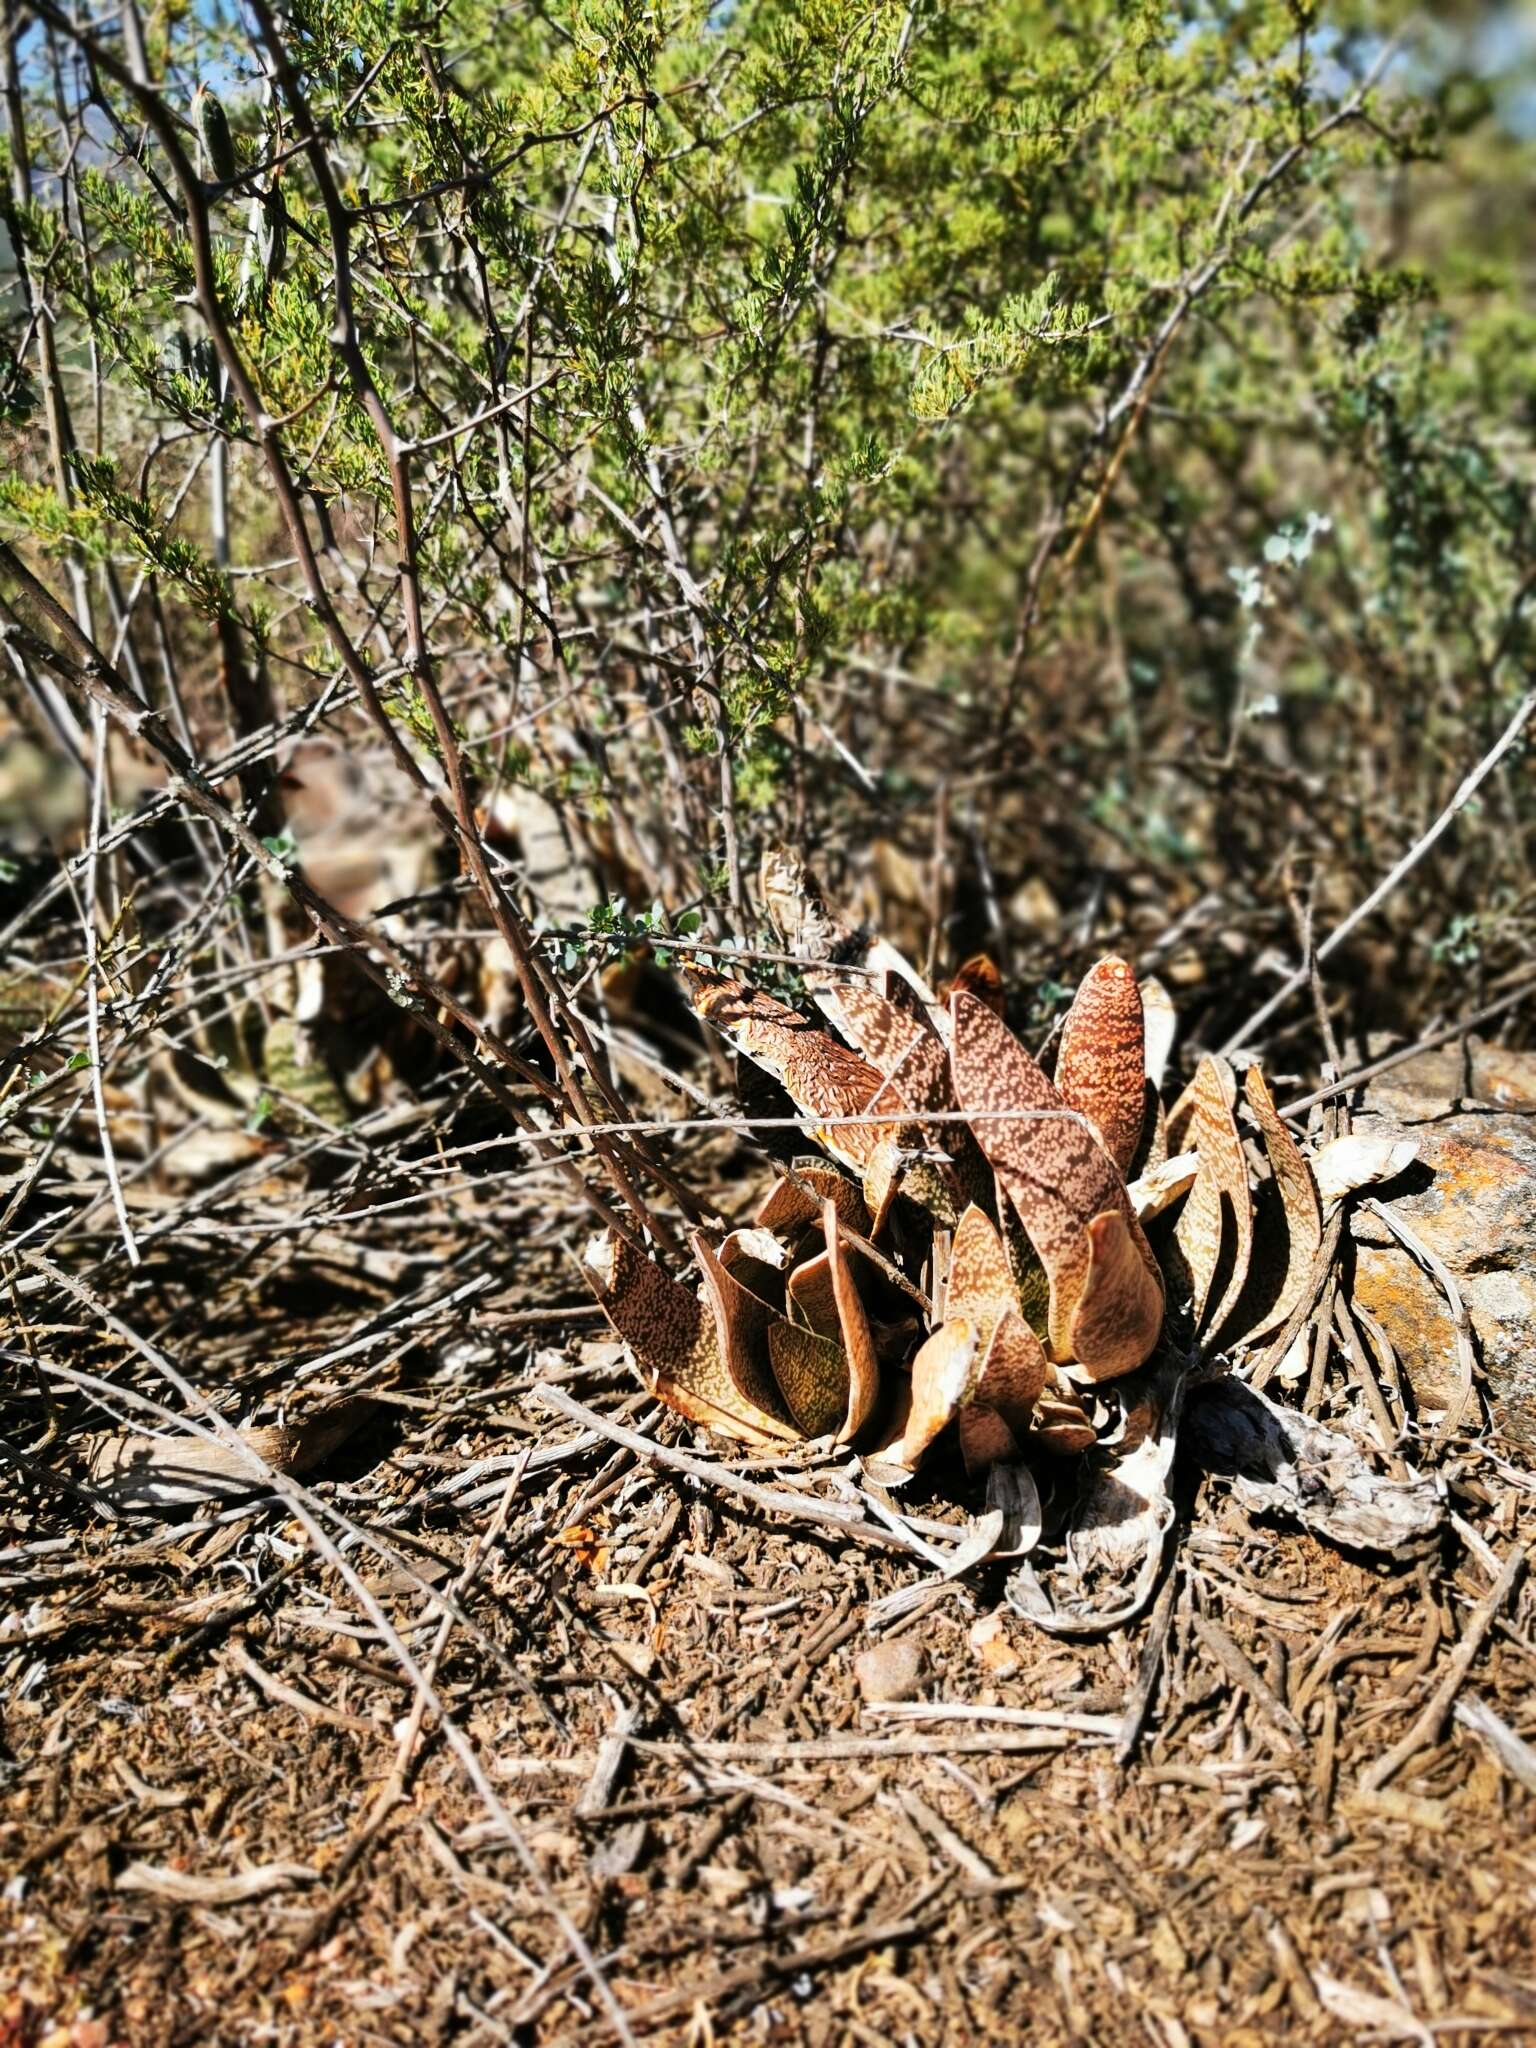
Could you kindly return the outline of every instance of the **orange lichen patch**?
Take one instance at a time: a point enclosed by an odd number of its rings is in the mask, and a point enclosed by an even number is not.
[[[724,1267],[702,1234],[695,1232],[689,1241],[704,1279],[705,1298],[714,1313],[720,1354],[731,1382],[740,1399],[782,1421],[784,1410],[768,1357],[767,1339],[770,1325],[782,1320],[772,1306],[756,1295]]]
[[[913,1468],[931,1443],[962,1408],[974,1387],[977,1359],[977,1332],[969,1320],[952,1317],[931,1334],[912,1361],[911,1406],[900,1442],[889,1452],[893,1463]]]
[[[767,1341],[768,1353],[776,1383],[797,1426],[805,1437],[846,1436],[849,1411],[849,1376],[846,1358],[838,1342],[777,1317],[768,1326]]]
[[[1109,1210],[1089,1222],[1090,1264],[1083,1292],[1071,1319],[1072,1355],[1093,1380],[1110,1379],[1133,1370],[1151,1354],[1161,1331],[1165,1305],[1162,1283],[1151,1274],[1130,1234],[1126,1218],[1117,1210]]]
[[[864,1429],[878,1402],[880,1383],[879,1359],[862,1298],[854,1276],[853,1261],[858,1257],[842,1241],[842,1226],[834,1203],[827,1201],[822,1217],[842,1348],[846,1360],[848,1380],[847,1412],[842,1435],[851,1441]]]
[[[695,1009],[742,1053],[776,1077],[804,1117],[850,1118],[866,1108],[883,1083],[881,1073],[789,1007],[737,981],[691,965],[686,971]],[[811,1134],[834,1158],[861,1172],[879,1140],[879,1132],[871,1127],[844,1124],[812,1129]]]
[[[1197,1328],[1214,1336],[1244,1288],[1252,1250],[1252,1212],[1247,1166],[1234,1115],[1236,1083],[1229,1063],[1214,1056],[1203,1059],[1192,1082],[1169,1116],[1169,1143],[1199,1155],[1200,1167],[1175,1226],[1175,1238],[1188,1265]]]
[[[1004,1016],[1005,998],[1003,979],[995,962],[986,953],[977,953],[962,963],[945,992],[946,1000],[958,992],[974,997],[1000,1018]]]
[[[1321,1207],[1309,1165],[1283,1119],[1279,1116],[1260,1069],[1250,1066],[1245,1076],[1245,1094],[1262,1136],[1273,1179],[1275,1202],[1281,1214],[1263,1219],[1270,1226],[1255,1232],[1255,1251],[1250,1270],[1256,1274],[1260,1265],[1274,1274],[1273,1283],[1263,1285],[1255,1321],[1235,1333],[1250,1341],[1284,1324],[1306,1288],[1322,1237]],[[1283,1261],[1271,1256],[1282,1218],[1287,1247]],[[1250,1305],[1254,1289],[1249,1287],[1233,1318],[1244,1324],[1243,1310]]]
[[[833,1200],[844,1227],[867,1236],[870,1218],[858,1186],[844,1171],[819,1156],[797,1157],[763,1197],[753,1217],[754,1225],[787,1237],[816,1219],[823,1201]]]
[[[1088,1224],[1112,1210],[1122,1217],[1129,1240],[1159,1292],[1162,1277],[1134,1215],[1118,1168],[1080,1115],[1073,1114],[1027,1051],[983,1004],[963,994],[954,997],[954,1068],[957,1091],[975,1131],[1049,1278],[1048,1336],[1052,1352],[1061,1359],[1072,1356],[1073,1320],[1087,1282],[1093,1253]]]
[[[1127,962],[1112,956],[1099,961],[1081,983],[1065,1021],[1056,1060],[1055,1085],[1066,1104],[1088,1116],[1123,1175],[1129,1169],[1141,1136],[1146,1112],[1145,1048],[1142,1003],[1134,974]]]
[[[753,1444],[766,1445],[794,1440],[775,1393],[771,1409],[746,1400],[733,1384],[722,1357],[715,1323],[694,1295],[633,1246],[609,1233],[588,1246],[583,1270],[616,1335],[630,1347],[647,1390],[692,1421]]]
[[[1040,1340],[1016,1308],[1010,1305],[998,1317],[986,1346],[974,1390],[974,1399],[991,1407],[1017,1429],[1029,1427],[1037,1401],[1053,1374]]]

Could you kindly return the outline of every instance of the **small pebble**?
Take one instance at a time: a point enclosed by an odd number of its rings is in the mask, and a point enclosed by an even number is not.
[[[926,1660],[922,1645],[913,1636],[903,1636],[872,1646],[859,1653],[854,1662],[854,1672],[864,1699],[869,1703],[886,1703],[909,1699],[918,1691]]]

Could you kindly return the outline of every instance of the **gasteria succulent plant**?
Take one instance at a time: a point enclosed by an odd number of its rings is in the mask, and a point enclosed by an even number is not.
[[[702,1278],[697,1292],[617,1236],[595,1238],[586,1255],[590,1282],[650,1391],[697,1423],[758,1445],[821,1437],[861,1448],[884,1478],[899,1482],[951,1425],[971,1471],[1040,1451],[1078,1454],[1124,1420],[1115,1387],[1162,1351],[1169,1331],[1225,1351],[1270,1332],[1286,1319],[1307,1281],[1323,1232],[1314,1173],[1253,1067],[1243,1097],[1269,1167],[1255,1189],[1238,1121],[1236,1077],[1226,1061],[1208,1057],[1168,1111],[1161,1093],[1174,1027],[1167,994],[1116,957],[1102,959],[1083,980],[1062,1026],[1050,1075],[1004,1023],[996,970],[967,962],[943,1003],[887,941],[864,941],[825,901],[796,859],[778,852],[765,863],[764,895],[785,942],[803,961],[820,1024],[746,983],[697,964],[684,968],[698,1015],[780,1082],[822,1152],[796,1159],[765,1192],[750,1223],[713,1245],[701,1232],[690,1241]]]

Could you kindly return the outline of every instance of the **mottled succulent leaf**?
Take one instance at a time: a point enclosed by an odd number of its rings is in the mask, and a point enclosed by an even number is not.
[[[842,1225],[834,1203],[829,1200],[824,1207],[823,1223],[842,1348],[846,1360],[848,1385],[847,1412],[840,1435],[852,1442],[865,1427],[877,1407],[880,1390],[880,1368],[876,1345],[855,1275],[859,1255],[843,1242]]]
[[[957,1419],[958,1438],[967,1473],[973,1475],[990,1469],[993,1465],[1010,1462],[1020,1456],[1016,1435],[1001,1414],[978,1399],[973,1401],[960,1410]]]
[[[755,1445],[791,1442],[795,1437],[776,1398],[770,1410],[745,1399],[733,1383],[721,1355],[715,1323],[695,1295],[628,1242],[608,1232],[589,1245],[582,1269],[617,1336],[629,1346],[645,1386],[654,1396],[694,1422]]]
[[[814,1119],[853,1117],[866,1108],[883,1083],[880,1072],[789,1007],[744,983],[692,966],[686,972],[695,1009],[743,1054],[779,1080],[800,1113],[813,1123],[810,1134],[834,1158],[861,1173],[881,1138],[877,1128],[846,1124],[819,1127]]]
[[[957,1092],[977,1137],[1045,1269],[1051,1287],[1047,1337],[1055,1357],[1071,1357],[1073,1319],[1088,1279],[1092,1250],[1088,1224],[1108,1211],[1117,1211],[1154,1287],[1161,1293],[1161,1275],[1132,1210],[1119,1170],[1080,1114],[1073,1113],[1027,1051],[1000,1020],[973,997],[955,996],[953,1059]]]
[[[1082,981],[1064,1023],[1055,1065],[1055,1085],[1066,1104],[1088,1116],[1122,1175],[1129,1169],[1141,1136],[1146,1113],[1146,1084],[1142,1004],[1134,973],[1126,961],[1113,956],[1100,960]]]
[[[1058,1455],[1077,1455],[1093,1446],[1096,1432],[1081,1399],[1074,1388],[1053,1369],[1036,1403],[1028,1441]]]
[[[775,1381],[796,1424],[808,1439],[844,1434],[849,1406],[849,1376],[846,1358],[840,1345],[834,1340],[777,1317],[767,1327],[768,1354]]]
[[[1153,1276],[1131,1235],[1131,1223],[1120,1210],[1108,1210],[1089,1222],[1090,1263],[1087,1279],[1071,1321],[1071,1355],[1093,1380],[1111,1379],[1136,1369],[1153,1351],[1160,1335],[1165,1308],[1162,1282]]]
[[[951,998],[957,992],[969,995],[981,1002],[1001,1019],[1005,1014],[1005,994],[1002,976],[995,962],[984,952],[971,956],[960,966],[952,980],[948,993]]]
[[[931,1334],[913,1359],[911,1371],[911,1406],[900,1441],[889,1453],[892,1464],[914,1468],[928,1447],[965,1404],[974,1387],[977,1364],[977,1331],[967,1320],[953,1316]]]
[[[795,1158],[764,1195],[753,1217],[754,1224],[787,1238],[815,1220],[824,1201],[832,1199],[845,1228],[867,1236],[870,1218],[859,1188],[844,1170],[817,1154]]]
[[[1036,1403],[1053,1375],[1041,1341],[1016,1308],[1009,1304],[998,1317],[988,1338],[974,1390],[974,1398],[996,1409],[1015,1429],[1026,1430],[1032,1421]]]
[[[787,1417],[768,1355],[768,1332],[771,1325],[782,1320],[773,1307],[740,1282],[721,1262],[702,1234],[695,1232],[689,1241],[703,1276],[705,1300],[714,1313],[720,1354],[731,1382],[742,1400],[782,1421]]]

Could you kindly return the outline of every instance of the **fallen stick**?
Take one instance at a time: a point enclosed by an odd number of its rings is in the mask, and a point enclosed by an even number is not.
[[[1472,1614],[1467,1630],[1452,1656],[1444,1678],[1403,1738],[1361,1773],[1358,1785],[1365,1791],[1377,1791],[1418,1753],[1438,1740],[1447,1717],[1497,1615],[1518,1580],[1526,1560],[1526,1546],[1517,1544],[1510,1552],[1492,1588]]]

